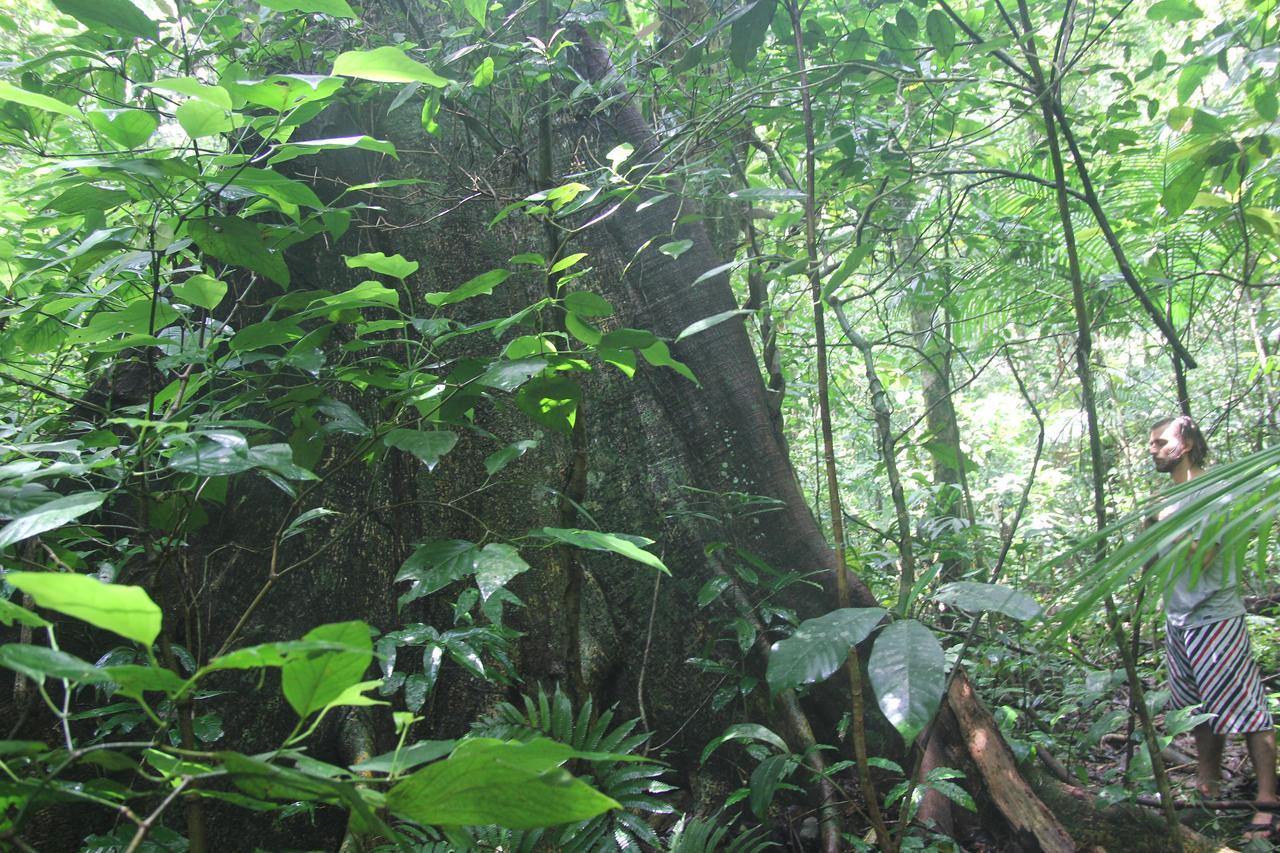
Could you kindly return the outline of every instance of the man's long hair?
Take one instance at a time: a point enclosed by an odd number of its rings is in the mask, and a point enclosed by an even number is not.
[[[1206,439],[1197,425],[1191,417],[1186,415],[1182,415],[1175,417],[1161,419],[1150,427],[1153,432],[1164,428],[1170,424],[1176,424],[1175,434],[1181,446],[1181,453],[1189,458],[1191,464],[1197,467],[1203,466],[1208,450]]]

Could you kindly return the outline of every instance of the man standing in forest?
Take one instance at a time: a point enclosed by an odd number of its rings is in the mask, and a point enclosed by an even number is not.
[[[1238,588],[1238,572],[1233,560],[1220,553],[1217,543],[1191,542],[1186,563],[1175,568],[1164,591],[1167,663],[1173,700],[1178,707],[1199,707],[1200,711],[1212,715],[1212,719],[1195,727],[1199,794],[1211,800],[1219,796],[1222,755],[1227,733],[1243,733],[1257,779],[1257,804],[1280,805],[1276,790],[1276,741],[1272,720],[1245,627],[1245,609]],[[1151,429],[1148,449],[1157,472],[1169,474],[1176,485],[1203,475],[1207,446],[1204,436],[1189,416],[1160,419]],[[1251,820],[1249,837],[1269,838],[1277,828],[1275,813],[1259,810]],[[1160,521],[1175,512],[1188,498],[1161,511]]]

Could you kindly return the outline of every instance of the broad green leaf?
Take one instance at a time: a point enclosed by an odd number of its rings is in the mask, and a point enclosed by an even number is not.
[[[366,268],[378,273],[388,275],[402,280],[416,272],[419,268],[419,262],[411,261],[398,254],[388,256],[381,252],[376,252],[344,257],[347,268]]]
[[[397,750],[374,757],[352,766],[351,770],[358,773],[397,773],[407,771],[448,754],[454,750],[458,742],[454,739],[440,741],[421,741]]]
[[[522,743],[483,738],[472,738],[461,741],[450,757],[419,770],[387,792],[386,803],[392,813],[425,825],[456,826],[494,824],[514,829],[531,829],[586,820],[621,805],[558,768],[577,753],[570,747],[542,738]]]
[[[464,0],[464,6],[469,15],[481,26],[484,25],[490,0]]]
[[[424,431],[405,429],[394,429],[383,439],[386,446],[404,450],[419,458],[426,466],[429,472],[434,469],[442,457],[452,449],[457,441],[457,434],[447,431]]]
[[[181,692],[186,684],[185,680],[171,670],[161,667],[129,664],[103,667],[103,671],[120,688],[118,692],[122,695],[133,698],[141,698],[145,692],[160,692],[172,697]]]
[[[218,174],[211,179],[210,183],[220,185],[230,179],[229,186],[244,188],[284,205],[306,206],[317,210],[325,207],[312,188],[302,182],[285,176],[273,170],[247,167],[237,167],[226,175]]]
[[[639,350],[644,359],[650,364],[656,367],[666,367],[675,371],[690,381],[700,385],[696,377],[688,366],[673,357],[666,342],[659,340],[649,346]]]
[[[652,544],[652,540],[641,537],[633,537],[587,530],[544,527],[530,532],[531,536],[545,538],[581,549],[612,552],[656,569],[666,574],[671,573],[658,557],[641,548],[639,544]]]
[[[658,248],[661,253],[667,255],[673,259],[677,259],[689,249],[693,246],[693,241],[689,239],[683,239],[662,244]]]
[[[37,605],[68,615],[147,646],[152,644],[160,633],[162,617],[160,608],[141,587],[103,583],[92,577],[76,574],[52,572],[10,572],[4,577],[7,582],[31,596]]]
[[[317,153],[322,151],[347,149],[352,148],[377,152],[396,158],[397,154],[392,143],[364,135],[358,136],[342,137],[289,142],[278,147],[269,160],[270,164],[290,161],[298,157]]]
[[[155,41],[159,38],[159,25],[128,0],[52,0],[54,7],[79,21],[92,31],[103,27],[125,35]]]
[[[939,9],[931,9],[926,18],[926,33],[930,42],[933,46],[942,60],[947,60],[955,49],[956,43],[956,34],[954,25],[949,17]]]
[[[0,100],[17,103],[45,111],[70,116],[79,116],[79,111],[74,107],[51,97],[23,89],[4,81],[0,81]]]
[[[16,624],[23,625],[35,628],[45,627],[51,624],[38,615],[9,600],[0,599],[0,625],[9,626]]]
[[[229,777],[236,786],[255,798],[286,801],[305,801],[340,802],[342,798],[338,790],[340,783],[269,763],[257,758],[252,758],[236,753],[217,753]]]
[[[571,433],[575,421],[578,403],[582,395],[581,388],[573,381],[560,376],[544,376],[535,378],[521,386],[516,397],[517,406],[539,425],[563,433]]]
[[[477,68],[473,76],[472,83],[477,89],[483,89],[488,87],[494,79],[495,65],[492,57],[486,57]],[[480,0],[480,2],[487,2],[487,0]]]
[[[303,640],[335,642],[358,649],[359,651],[322,652],[308,656],[291,657],[283,665],[281,678],[284,695],[295,712],[302,718],[322,709],[352,686],[359,683],[372,660],[372,645],[368,627],[364,622],[350,621],[319,626],[304,635]]]
[[[181,282],[174,283],[171,288],[175,296],[188,304],[211,310],[217,307],[225,296],[228,288],[224,282],[204,273],[198,273]]]
[[[936,592],[934,598],[939,601],[970,612],[995,611],[1021,621],[1033,619],[1041,614],[1043,608],[1027,594],[1004,585],[962,581],[945,584]]]
[[[509,277],[510,272],[502,269],[495,269],[474,277],[452,291],[428,293],[423,297],[426,302],[434,306],[440,306],[457,303],[476,296],[491,294],[496,286],[500,284]]]
[[[268,248],[257,227],[246,220],[236,217],[219,216],[192,220],[187,223],[188,233],[201,249],[219,260],[254,271],[284,287],[289,285],[290,275],[281,253]]]
[[[206,84],[193,77],[183,77],[181,78],[165,78],[146,84],[147,88],[176,93],[199,99],[228,110],[232,108],[233,104],[229,93],[224,87]]]
[[[163,299],[158,299],[154,305],[148,300],[137,300],[121,311],[101,311],[94,314],[86,326],[70,333],[70,340],[79,343],[99,343],[113,338],[118,335],[153,334],[178,319],[180,313]]]
[[[826,679],[844,663],[851,649],[867,637],[887,613],[882,607],[866,608],[845,608],[802,622],[791,636],[772,645],[767,667],[766,678],[771,690],[776,693]]]
[[[335,60],[332,74],[379,82],[407,83],[416,81],[436,88],[443,88],[449,82],[425,65],[410,58],[399,47],[385,46],[368,51],[352,51],[340,54]]]
[[[128,193],[122,190],[109,189],[89,184],[82,184],[72,187],[60,194],[47,204],[47,208],[70,214],[94,211],[107,211],[122,204],[128,203],[132,198]]]
[[[769,755],[755,767],[749,779],[749,806],[757,818],[763,821],[768,818],[768,811],[778,787],[795,769],[799,764],[799,755]]]
[[[180,125],[190,138],[198,139],[227,132],[234,127],[229,113],[224,108],[205,101],[193,99],[185,102],[176,108],[175,115]]]
[[[107,494],[99,492],[85,492],[54,499],[27,511],[16,517],[0,529],[0,549],[33,536],[55,529],[96,509],[105,501]]]
[[[1162,20],[1172,23],[1176,23],[1197,20],[1204,15],[1192,0],[1159,0],[1148,8],[1147,17],[1154,20]]]
[[[578,291],[567,294],[564,298],[564,305],[567,310],[582,317],[597,318],[611,317],[614,313],[614,308],[609,302],[596,294],[585,291]]]
[[[487,474],[491,477],[506,467],[509,463],[522,456],[529,450],[537,446],[537,442],[533,440],[521,440],[508,445],[485,458],[484,462]]]
[[[243,648],[214,659],[201,669],[201,673],[226,670],[241,670],[274,667],[280,667],[293,659],[326,652],[346,652],[356,654],[364,653],[360,647],[324,640],[295,640],[269,643]]]
[[[746,70],[751,64],[767,36],[770,24],[773,19],[777,0],[746,0],[750,7],[733,21],[731,26],[729,51],[732,62],[739,69]]]
[[[1203,163],[1192,162],[1167,185],[1161,196],[1161,202],[1171,220],[1182,215],[1193,203],[1199,191],[1206,170]]]
[[[233,95],[252,105],[260,106],[282,113],[297,109],[305,104],[323,101],[330,98],[345,86],[345,81],[340,77],[306,74],[275,74],[261,80],[240,80],[227,85]]]
[[[946,682],[944,653],[936,637],[930,629],[916,620],[901,620],[886,626],[875,640],[868,663],[868,674],[879,705],[888,720],[898,729],[907,744],[911,744],[932,718],[940,703]]]
[[[546,369],[548,363],[545,358],[535,357],[510,361],[502,360],[495,362],[476,379],[477,384],[505,391],[513,391]]]
[[[1183,105],[1189,99],[1206,76],[1213,71],[1215,66],[1212,61],[1200,60],[1186,63],[1179,75],[1176,88],[1178,103]]]
[[[259,0],[262,6],[277,12],[290,12],[295,11],[311,14],[316,13],[328,15],[335,18],[358,19],[346,0]]]
[[[705,764],[708,758],[724,743],[734,740],[748,740],[766,743],[777,748],[780,753],[790,753],[790,749],[782,738],[771,730],[761,725],[752,723],[742,723],[729,726],[723,733],[709,742],[703,750],[700,757],[700,764]]]
[[[399,599],[398,606],[401,607],[417,599],[435,592],[456,581],[473,574],[479,550],[474,543],[463,540],[437,540],[420,545],[401,566],[395,578],[395,582],[411,581],[411,588]]]
[[[517,549],[504,543],[490,543],[477,553],[474,560],[476,584],[480,592],[482,601],[487,601],[491,595],[520,574],[530,569],[530,565],[521,558]]]
[[[8,644],[0,646],[0,666],[10,669],[33,680],[38,684],[43,684],[46,676],[75,682],[92,683],[101,683],[109,680],[106,674],[86,661],[64,652],[47,647],[24,644]]]
[[[125,148],[138,148],[146,143],[159,126],[159,121],[154,113],[135,109],[109,109],[90,112],[87,117],[91,125],[110,139]]]

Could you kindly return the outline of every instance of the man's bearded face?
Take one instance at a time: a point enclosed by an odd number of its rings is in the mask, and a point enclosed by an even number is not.
[[[1156,470],[1161,473],[1169,473],[1176,469],[1184,456],[1185,448],[1179,436],[1176,423],[1170,423],[1157,430],[1153,430],[1151,434],[1148,449]]]

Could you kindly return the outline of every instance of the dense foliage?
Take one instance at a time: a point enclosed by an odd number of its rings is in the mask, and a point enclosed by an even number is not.
[[[1280,13],[1275,2],[824,2],[445,2],[53,0],[7,4],[0,34],[0,129],[7,175],[0,182],[0,663],[11,675],[12,739],[0,741],[0,842],[39,850],[42,811],[91,806],[91,849],[206,849],[210,810],[232,807],[285,820],[341,812],[346,844],[436,849],[755,849],[817,835],[792,804],[834,785],[847,808],[844,845],[910,849],[952,843],[911,822],[929,793],[974,812],[983,782],[954,767],[920,767],[939,707],[963,666],[981,687],[1015,753],[1053,752],[1082,767],[1108,734],[1125,730],[1126,756],[1080,778],[1116,800],[1167,789],[1147,757],[1196,721],[1164,710],[1152,655],[1136,655],[1166,575],[1206,515],[1263,600],[1271,593],[1280,331],[1272,296],[1280,250]],[[814,516],[880,607],[842,597],[808,619],[788,597],[818,585],[811,571],[771,565],[731,531],[778,508],[768,496],[685,487],[668,518],[711,532],[692,607],[711,624],[702,654],[680,665],[718,679],[705,707],[733,722],[697,756],[651,753],[650,733],[614,715],[586,683],[578,597],[565,596],[568,651],[561,686],[525,684],[513,651],[519,585],[551,562],[581,581],[580,557],[603,553],[667,582],[669,542],[597,525],[586,497],[592,383],[662,371],[702,387],[723,378],[694,374],[683,357],[744,322],[757,340],[761,376]],[[275,589],[313,570],[394,503],[336,511],[336,492],[414,474],[475,484],[468,496],[528,477],[522,458],[563,448],[567,475],[541,478],[556,521],[524,530],[451,499],[436,503],[476,524],[473,538],[419,537],[395,562],[396,626],[314,617],[300,633],[259,643],[246,636]],[[687,318],[683,333],[662,337],[595,290],[611,262],[590,229],[675,198],[678,214],[620,267],[699,252],[686,228],[704,228],[720,258],[681,287],[698,288],[728,273],[740,308]],[[1168,524],[1139,534],[1155,484],[1145,473],[1146,428],[1157,415],[1196,413],[1221,460],[1210,489]],[[478,205],[507,262],[465,277],[385,235],[453,214]],[[869,734],[858,688],[822,747],[789,741],[760,711],[818,695],[841,669],[867,687],[900,742]],[[449,668],[509,698],[455,740],[419,737]],[[224,727],[219,702],[254,701],[276,686],[290,715],[283,738],[259,752]],[[211,571],[235,572],[238,549],[264,562],[245,607],[216,617]],[[682,799],[663,766],[701,767],[734,751],[728,790]],[[656,138],[601,146],[584,127],[619,108],[637,109]],[[217,542],[218,520],[244,510],[257,505],[251,544]],[[374,755],[370,718],[390,716],[396,748]],[[1272,657],[1280,635],[1263,608],[1255,642]],[[463,448],[482,447],[480,472],[450,467]],[[418,136],[438,172],[427,171],[400,140]]]

